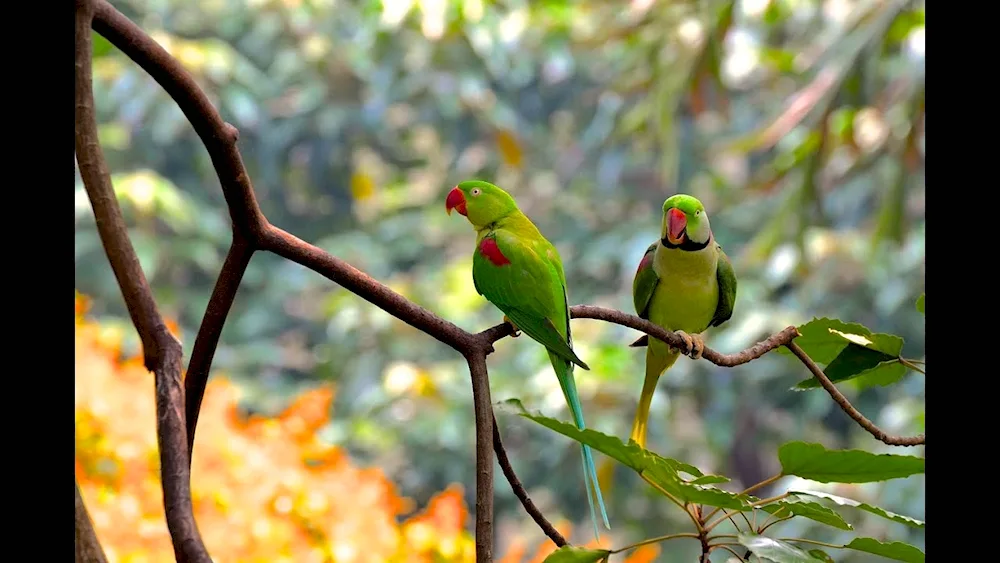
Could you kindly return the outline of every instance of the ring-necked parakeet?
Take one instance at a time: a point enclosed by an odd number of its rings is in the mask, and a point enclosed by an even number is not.
[[[686,342],[692,358],[699,359],[704,349],[704,343],[699,333],[728,321],[732,315],[737,292],[737,280],[730,261],[714,238],[707,213],[700,201],[689,195],[677,194],[664,201],[660,240],[649,246],[639,264],[633,283],[633,302],[638,315],[668,330],[677,332]],[[633,423],[631,438],[644,448],[650,403],[658,381],[662,374],[676,362],[680,352],[661,341],[644,335],[631,346],[647,345],[644,383]]]
[[[588,371],[589,367],[573,351],[565,275],[558,251],[518,208],[514,199],[502,189],[487,182],[474,180],[460,183],[449,192],[446,199],[446,211],[456,210],[467,218],[478,233],[472,271],[475,290],[504,313],[504,320],[530,337],[545,346],[577,428],[584,429],[585,424],[573,374],[574,363]],[[599,536],[593,498],[596,496],[605,528],[610,528],[590,448],[583,444],[584,478],[595,536]]]

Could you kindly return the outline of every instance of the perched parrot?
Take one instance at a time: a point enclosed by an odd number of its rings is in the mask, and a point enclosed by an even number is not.
[[[731,263],[713,236],[707,213],[699,200],[689,195],[677,194],[664,201],[660,240],[648,247],[638,266],[633,283],[633,302],[638,315],[668,330],[674,331],[684,339],[692,358],[698,359],[704,351],[704,343],[699,333],[728,321],[732,315],[737,291],[737,280]],[[644,335],[630,346],[637,347],[647,345],[644,383],[632,427],[631,438],[644,448],[651,399],[660,376],[674,364],[681,352],[659,340]]]
[[[460,183],[449,192],[446,199],[446,210],[449,215],[453,209],[467,218],[477,232],[477,245],[473,259],[473,280],[476,291],[504,313],[504,321],[512,325],[516,336],[520,330],[545,347],[576,425],[581,429],[586,428],[573,374],[574,364],[588,371],[587,365],[573,351],[565,275],[558,251],[520,210],[512,196],[500,188],[484,181],[473,180]],[[584,478],[595,536],[599,537],[593,498],[595,493],[605,528],[610,529],[590,447],[582,445]]]

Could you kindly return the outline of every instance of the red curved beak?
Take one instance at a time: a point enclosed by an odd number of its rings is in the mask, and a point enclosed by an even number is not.
[[[671,208],[668,212],[668,221],[667,238],[671,244],[679,245],[683,243],[685,236],[686,222],[686,215],[680,210],[676,208]]]
[[[448,194],[446,200],[446,212],[450,215],[452,209],[454,209],[463,216],[467,216],[466,200],[463,193],[458,187],[454,187]]]

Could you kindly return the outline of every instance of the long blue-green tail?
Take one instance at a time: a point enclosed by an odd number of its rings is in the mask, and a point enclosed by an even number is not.
[[[600,539],[594,503],[594,496],[596,496],[605,528],[611,530],[605,507],[590,446],[582,445],[584,477],[591,517],[596,539]],[[557,375],[563,392],[569,406],[576,425],[581,430],[586,428],[583,417],[582,408],[577,391],[573,374],[573,365],[565,360],[549,352],[550,360]]]

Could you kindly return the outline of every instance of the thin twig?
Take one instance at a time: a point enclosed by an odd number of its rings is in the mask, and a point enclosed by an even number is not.
[[[749,519],[744,512],[740,512],[739,514],[744,520],[747,525],[749,531],[753,529],[753,525],[751,523]],[[733,522],[735,528],[739,531],[739,527],[736,524],[735,519]]]
[[[685,504],[678,499],[655,482],[647,477],[644,472],[640,472],[639,475],[644,481],[662,494],[672,502],[682,509],[691,520],[694,525],[699,532],[702,532],[702,527],[701,523],[696,516],[692,514]]]
[[[732,554],[740,561],[745,561],[745,559],[739,555],[736,551],[726,545],[717,544],[711,546],[711,549],[720,548],[730,552]]]
[[[609,308],[585,305],[574,305],[570,310],[572,318],[584,318],[604,321],[634,329],[642,332],[651,337],[657,338],[678,349],[686,350],[687,344],[676,334],[637,316]],[[747,363],[760,357],[777,348],[790,342],[798,336],[797,328],[790,326],[758,343],[740,352],[733,354],[722,354],[710,348],[705,347],[702,357],[714,364],[723,367],[733,367]],[[510,334],[510,325],[503,324],[493,327],[488,332],[494,341]],[[637,340],[636,346],[642,346]]]
[[[731,517],[737,513],[742,512],[742,510],[733,510],[726,513],[711,523],[704,526],[705,531],[710,531],[718,525]],[[788,492],[776,496],[764,499],[757,500],[750,504],[751,508],[756,508],[785,498],[789,496]]]
[[[793,341],[785,345],[809,370],[812,374],[843,410],[863,428],[870,433],[877,439],[889,445],[910,446],[923,445],[925,441],[924,434],[908,437],[890,435],[878,427],[852,406],[848,400],[827,377],[815,362]]]
[[[746,495],[765,487],[776,482],[785,476],[781,473],[778,473],[747,488],[740,493],[742,495]]]
[[[757,532],[758,534],[762,534],[769,528],[775,525],[790,519],[794,517],[794,515],[791,515],[779,518],[778,518],[773,521],[769,522],[765,522],[765,523]]]
[[[99,236],[120,288],[131,318],[141,340],[145,367],[154,373],[157,417],[157,433],[166,519],[177,562],[211,563],[211,559],[204,545],[193,516],[186,439],[184,395],[181,379],[182,348],[179,342],[169,331],[159,312],[135,251],[129,239],[123,215],[116,199],[104,157],[99,144],[92,86],[92,26],[96,9],[92,0],[75,0],[76,14],[75,38],[76,157],[87,194],[92,206]]]
[[[545,517],[529,497],[526,490],[516,475],[511,465],[502,442],[498,425],[494,416],[493,423],[493,448],[502,471],[513,491],[525,510],[548,537],[559,547],[567,545],[566,540]]]
[[[108,563],[105,554],[94,529],[92,521],[88,513],[79,488],[79,483],[76,481],[75,504],[75,563]]]
[[[611,554],[620,553],[646,545],[664,542],[672,539],[685,538],[699,539],[701,537],[696,533],[676,533],[652,538],[635,543],[621,548],[610,550]]]
[[[747,495],[757,490],[767,486],[779,480],[784,476],[781,472],[775,475],[761,481],[743,490],[739,495]],[[707,515],[703,520],[707,520],[722,509],[718,506]]]
[[[917,372],[923,375],[926,375],[925,371],[921,368],[916,365],[914,361],[908,360],[901,357],[897,359],[901,364],[912,370]]]
[[[211,367],[224,324],[235,299],[236,294],[254,251],[247,241],[238,231],[234,231],[233,240],[213,290],[197,334],[185,377],[186,414],[189,462],[193,456],[193,451],[196,426]]]

